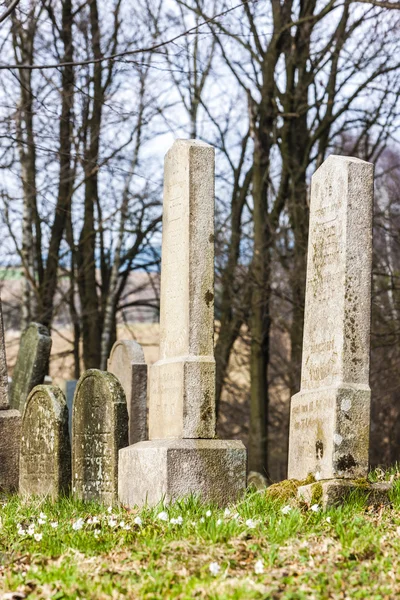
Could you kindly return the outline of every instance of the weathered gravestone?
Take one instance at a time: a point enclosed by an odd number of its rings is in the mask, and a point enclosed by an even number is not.
[[[214,310],[214,149],[209,145],[196,141],[177,140],[166,155],[164,188],[161,293],[160,342],[160,360],[150,368],[149,433],[150,441],[140,442],[119,451],[119,499],[126,505],[154,504],[164,498],[167,502],[192,493],[201,495],[205,499],[224,504],[236,498],[246,486],[246,450],[240,441],[215,440],[215,362],[213,352]]]
[[[118,471],[118,450],[128,445],[128,417],[125,394],[119,381],[113,374],[92,369],[85,372],[79,380],[75,392],[73,404],[72,449],[72,480],[73,492],[77,497],[87,501],[92,500],[112,504],[117,500]]]
[[[21,416],[19,411],[14,409],[10,409],[8,395],[8,379],[5,346],[3,319],[1,300],[0,301],[0,491],[5,491],[9,492],[18,489],[19,467],[19,451],[21,427]]]
[[[301,391],[291,399],[288,477],[301,480],[311,475],[319,482],[318,488],[329,495],[332,484],[327,484],[322,480],[365,478],[368,472],[370,405],[369,377],[372,235],[373,165],[352,157],[330,156],[312,177],[302,368]],[[300,492],[305,498],[310,488],[302,488]],[[329,498],[323,498],[324,503],[329,503]]]
[[[114,374],[119,379],[125,392],[126,399],[129,418],[129,444],[133,444],[147,439],[147,369],[142,348],[138,343],[132,340],[123,340],[115,342],[112,348],[108,362],[108,371]]]
[[[52,340],[47,327],[37,323],[31,323],[28,327],[22,334],[16,364],[14,368],[10,393],[10,403],[12,408],[18,409],[22,413],[26,399],[31,391],[35,386],[43,383],[48,365],[52,343]]]
[[[22,420],[22,430],[20,454],[20,465],[19,488],[21,495],[37,495],[48,496],[55,499],[60,495],[69,493],[71,482],[71,450],[68,432],[68,414],[65,396],[57,386],[41,385],[34,388],[28,397],[25,405]]]

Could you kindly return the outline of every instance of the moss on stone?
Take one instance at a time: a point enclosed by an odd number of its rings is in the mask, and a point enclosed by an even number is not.
[[[270,497],[282,501],[287,501],[297,496],[297,491],[300,486],[307,485],[315,482],[315,477],[311,474],[309,474],[306,479],[302,480],[292,479],[288,480],[284,480],[278,483],[276,483],[268,487],[266,494]]]
[[[311,504],[319,504],[322,502],[323,494],[323,489],[321,483],[317,482],[313,484],[312,483],[311,494]]]

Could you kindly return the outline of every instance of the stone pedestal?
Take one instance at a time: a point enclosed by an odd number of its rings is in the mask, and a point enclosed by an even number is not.
[[[246,450],[242,442],[235,440],[175,439],[177,440],[159,440],[140,442],[119,451],[119,478],[118,493],[120,502],[127,506],[156,505],[162,498],[168,503],[195,493],[205,501],[215,502],[222,506],[236,500],[246,487],[246,477],[247,461]]]
[[[10,492],[18,490],[19,472],[19,455],[21,432],[21,416],[19,411],[14,409],[7,409],[5,410],[0,410],[0,491]]]
[[[380,482],[371,484],[365,480],[337,479],[332,479],[325,481],[321,481],[298,487],[297,498],[309,505],[317,504],[324,509],[335,506],[343,502],[351,493],[364,494],[369,504],[387,504],[389,501],[389,493],[392,488],[392,484],[388,482]]]

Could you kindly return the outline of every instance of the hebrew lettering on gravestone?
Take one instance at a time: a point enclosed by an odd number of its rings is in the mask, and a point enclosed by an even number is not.
[[[214,148],[197,140],[177,140],[167,154],[165,160],[162,249],[160,327],[160,358],[150,369],[149,426],[149,441],[139,442],[121,450],[119,454],[119,474],[118,489],[120,502],[129,506],[148,504],[153,505],[163,499],[168,502],[192,494],[200,495],[203,499],[225,504],[237,498],[246,485],[246,451],[241,441],[215,440],[215,364],[213,346],[214,318]]]
[[[125,393],[129,418],[129,444],[133,444],[147,439],[147,368],[142,347],[135,340],[121,340],[114,343],[109,357],[107,370],[117,377],[121,383]]]
[[[48,496],[54,499],[69,492],[71,484],[71,450],[68,429],[68,413],[65,396],[59,387],[47,385],[41,385],[34,388],[29,395],[25,404],[22,420],[22,430],[20,456],[20,469],[19,490],[22,495]]]
[[[31,323],[26,330],[22,333],[19,350],[16,363],[14,368],[10,392],[10,401],[11,407],[17,409],[22,413],[26,399],[31,391],[35,386],[43,383],[47,371],[52,343],[48,328],[38,323]]]
[[[77,497],[87,501],[93,500],[109,504],[114,503],[117,499],[118,473],[118,450],[128,445],[128,415],[125,394],[120,381],[111,373],[92,369],[85,372],[80,378],[76,387],[73,404],[72,443],[72,480],[73,492]]]
[[[290,424],[288,477],[302,480],[311,474],[317,479],[366,477],[368,470],[370,403],[369,371],[370,361],[370,323],[372,244],[373,164],[354,158],[331,155],[316,172],[312,179],[302,367],[301,391],[292,398]]]

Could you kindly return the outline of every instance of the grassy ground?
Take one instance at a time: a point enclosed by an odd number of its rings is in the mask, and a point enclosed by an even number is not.
[[[126,598],[165,599],[173,598],[230,599],[290,599],[335,598],[388,599],[400,597],[400,480],[396,474],[390,505],[377,507],[368,506],[359,496],[353,495],[343,507],[324,512],[318,506],[300,507],[293,501],[272,500],[263,492],[249,491],[243,500],[225,510],[203,504],[192,498],[167,507],[127,511],[122,508],[111,508],[64,499],[57,503],[35,500],[26,503],[16,497],[6,498],[0,505],[0,597],[4,600],[25,598],[80,599]]]

